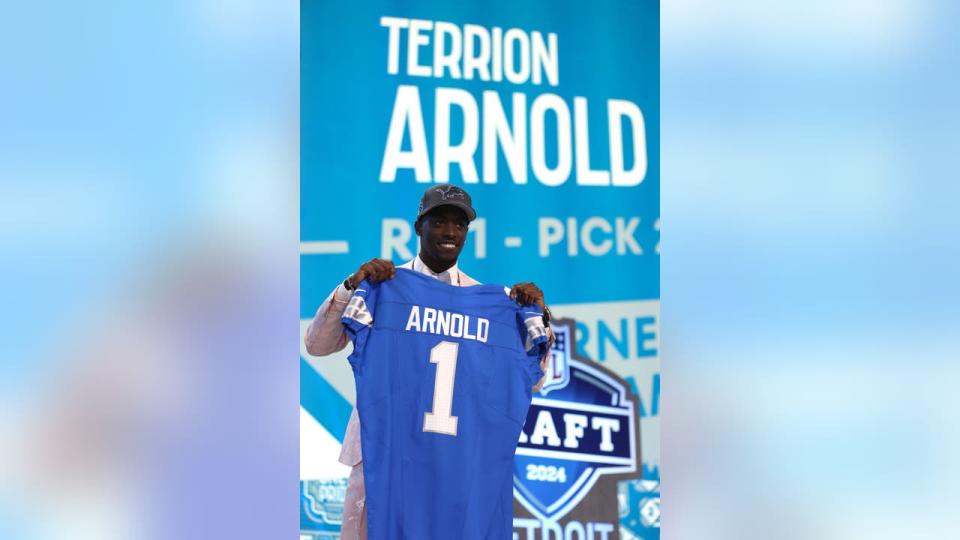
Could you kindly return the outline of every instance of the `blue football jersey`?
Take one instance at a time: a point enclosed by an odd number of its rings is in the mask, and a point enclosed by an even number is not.
[[[542,375],[538,361],[546,349],[547,336],[539,308],[517,305],[500,285],[457,287],[406,269],[397,269],[395,278],[376,284],[360,283],[341,319],[355,347],[349,359],[355,375],[365,482],[368,536],[372,540],[506,540],[512,538],[512,473],[514,453],[531,401],[531,390]]]

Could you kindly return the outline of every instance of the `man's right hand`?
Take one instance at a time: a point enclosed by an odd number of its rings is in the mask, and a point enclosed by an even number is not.
[[[349,278],[349,283],[354,290],[358,284],[365,279],[367,279],[374,283],[389,279],[394,277],[396,272],[393,262],[384,259],[374,258],[367,262],[362,264],[354,274]]]

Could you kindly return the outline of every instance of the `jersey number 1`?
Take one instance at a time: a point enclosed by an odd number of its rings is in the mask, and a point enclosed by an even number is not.
[[[458,352],[458,343],[442,341],[431,349],[430,362],[437,365],[433,399],[433,407],[431,412],[426,412],[424,416],[423,431],[457,436],[457,429],[458,417],[452,415],[452,404]]]

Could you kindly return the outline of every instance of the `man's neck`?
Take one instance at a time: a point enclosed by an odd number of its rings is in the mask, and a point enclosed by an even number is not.
[[[424,257],[424,253],[422,251],[417,255],[420,259],[430,270],[436,274],[440,274],[448,270],[456,265],[456,260],[452,263],[448,264],[433,260],[428,257]]]

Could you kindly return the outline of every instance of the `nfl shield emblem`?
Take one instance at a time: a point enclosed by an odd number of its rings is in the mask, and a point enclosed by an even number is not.
[[[608,475],[624,476],[638,473],[640,460],[638,412],[635,399],[627,383],[595,362],[573,355],[573,322],[568,320],[565,324],[552,326],[557,336],[548,366],[546,382],[539,394],[534,396],[521,434],[514,461],[514,496],[530,513],[544,520],[557,521],[580,503],[601,476]]]

